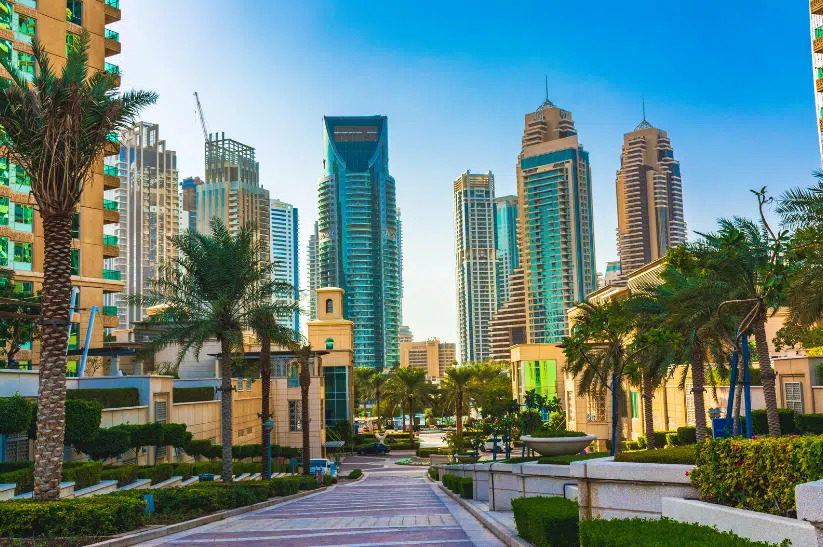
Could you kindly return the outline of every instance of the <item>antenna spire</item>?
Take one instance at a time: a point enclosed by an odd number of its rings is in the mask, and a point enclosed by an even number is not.
[[[537,108],[537,112],[538,111],[548,108],[556,108],[556,106],[550,101],[548,91],[548,77],[549,76],[545,75],[545,99],[543,103]]]
[[[545,98],[547,102],[549,98],[548,93],[548,78],[546,73],[545,78]]]
[[[635,130],[650,128],[654,127],[647,121],[646,116],[645,102],[645,98],[643,95],[642,100],[642,107],[643,119],[641,123],[637,126]]]

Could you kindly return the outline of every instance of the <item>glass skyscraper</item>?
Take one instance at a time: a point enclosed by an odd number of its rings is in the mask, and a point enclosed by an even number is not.
[[[323,121],[324,139],[324,175],[318,182],[319,208],[318,251],[320,286],[344,289],[343,317],[354,322],[354,366],[381,369],[399,362],[400,290],[399,259],[399,237],[394,179],[389,175],[387,118],[383,116],[353,117],[325,117]]]
[[[520,263],[517,239],[518,213],[517,196],[505,196],[495,199],[495,239],[497,263],[497,307],[500,308],[510,300],[511,296],[510,277],[515,269],[519,268]]]
[[[272,198],[270,211],[271,259],[273,267],[275,280],[289,283],[293,288],[293,294],[289,297],[279,295],[280,299],[287,304],[298,303],[300,298],[299,289],[300,281],[299,277],[298,220],[298,209],[290,204]],[[290,316],[280,318],[281,323],[299,333],[300,327],[300,315],[299,310],[295,310]]]

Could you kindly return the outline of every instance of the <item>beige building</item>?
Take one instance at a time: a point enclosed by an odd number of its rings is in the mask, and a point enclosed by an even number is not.
[[[509,286],[510,298],[503,306],[497,309],[492,320],[489,325],[490,351],[490,358],[499,361],[509,361],[511,353],[511,347],[516,345],[525,344],[527,340],[526,333],[526,309],[524,275],[522,268],[517,268],[511,275],[509,279]]]
[[[618,247],[622,277],[628,275],[645,265],[663,257],[670,248],[686,242],[687,232],[683,209],[682,185],[679,162],[674,159],[673,148],[666,132],[653,127],[644,118],[643,122],[633,131],[624,135],[620,169],[617,173],[616,184],[618,211]]]
[[[55,69],[60,70],[66,59],[68,45],[85,30],[91,37],[88,62],[91,69],[119,75],[119,67],[108,62],[108,57],[121,53],[120,34],[106,27],[122,19],[118,2],[101,0],[71,1],[67,5],[57,0],[20,0],[16,2],[5,2],[0,8],[0,52],[20,69],[26,78],[33,78],[35,67],[31,43],[35,35],[48,53]],[[121,220],[117,204],[104,201],[104,190],[121,187],[116,171],[105,168],[102,156],[95,164],[84,191],[73,223],[72,260],[72,284],[79,289],[78,312],[73,314],[71,346],[78,347],[85,338],[89,311],[94,305],[103,310],[104,294],[120,293],[124,287],[118,273],[105,268],[104,259],[118,257],[120,248],[104,240],[104,224],[117,224]],[[0,163],[0,266],[14,269],[19,291],[32,295],[42,289],[44,255],[42,223],[30,193],[30,178],[23,168],[1,158]],[[96,320],[92,333],[90,347],[102,347],[104,328],[117,327],[118,319],[115,313]],[[18,363],[36,368],[39,363],[39,344],[35,341],[31,349],[23,349],[17,356]],[[119,154],[120,148],[115,136],[106,151],[107,156]],[[69,376],[76,370],[76,361],[70,360],[68,368]],[[0,67],[0,77],[11,79],[6,71]]]
[[[452,343],[443,343],[434,337],[425,341],[417,342],[401,342],[400,347],[401,360],[400,367],[414,367],[425,371],[429,380],[437,380],[444,377],[446,369],[452,366],[456,360],[456,345]]]

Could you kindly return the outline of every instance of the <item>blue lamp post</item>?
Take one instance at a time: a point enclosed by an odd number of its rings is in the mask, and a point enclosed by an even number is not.
[[[275,423],[271,419],[267,419],[262,425],[266,434],[267,454],[268,454],[267,465],[267,476],[265,477],[265,481],[271,479],[271,432],[275,426]]]

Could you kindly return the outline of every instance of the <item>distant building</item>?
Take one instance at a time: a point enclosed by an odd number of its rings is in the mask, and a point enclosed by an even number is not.
[[[400,347],[401,355],[400,366],[417,368],[425,371],[429,380],[437,380],[443,377],[447,368],[453,365],[456,359],[456,345],[452,343],[443,343],[434,338],[421,342],[401,342]]]
[[[189,177],[184,179],[181,184],[181,230],[186,230],[197,231],[197,201],[198,189],[204,183],[200,177]]]
[[[823,3],[818,0],[814,0],[810,2],[810,8],[812,63],[813,74],[815,93],[815,116],[817,121],[820,153],[823,159]]]
[[[293,288],[292,295],[288,297],[280,296],[280,300],[287,304],[298,304],[300,299],[299,286],[300,282],[299,271],[299,248],[298,209],[290,204],[272,198],[270,202],[270,224],[271,252],[270,259],[273,265],[275,280],[289,283]],[[279,318],[282,323],[297,332],[300,332],[300,310],[296,310],[288,317]]]
[[[402,325],[399,330],[399,341],[401,344],[405,342],[413,342],[413,334],[409,326]]]
[[[618,283],[623,279],[621,271],[621,263],[618,261],[612,261],[607,263],[606,272],[603,281],[604,281],[603,285],[612,285]]]
[[[489,357],[494,360],[509,361],[510,357],[510,348],[515,345],[527,343],[527,330],[524,276],[522,268],[518,268],[510,276],[509,284],[510,288],[510,298],[503,306],[497,309],[489,325],[490,351]]]
[[[495,232],[494,177],[492,173],[476,174],[466,171],[454,183],[454,228],[457,283],[458,327],[461,362],[477,362],[488,358],[490,351],[488,333],[488,325],[497,307],[497,266]]]
[[[505,196],[495,199],[495,233],[497,264],[497,308],[502,307],[511,298],[509,280],[511,275],[520,265],[520,260],[518,246],[518,196]]]
[[[318,232],[318,224],[316,221],[313,226],[313,233],[310,234],[307,249],[307,277],[309,309],[309,317],[312,321],[317,318],[317,301],[316,290],[320,288],[319,271],[318,241],[319,237]]]
[[[398,265],[399,289],[399,324],[403,324],[403,303],[404,291],[403,268],[403,245],[402,228],[401,209],[398,207],[396,211],[397,223],[397,243]]]

